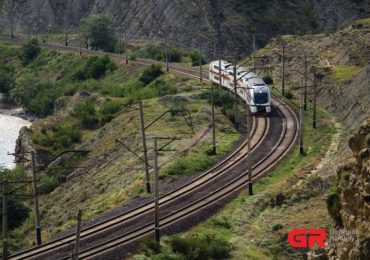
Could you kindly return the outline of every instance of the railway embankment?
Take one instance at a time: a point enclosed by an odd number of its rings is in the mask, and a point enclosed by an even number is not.
[[[298,110],[300,96],[299,89],[300,77],[306,77],[307,107],[305,114],[305,157],[300,157],[297,150],[279,167],[267,177],[257,183],[257,194],[252,197],[243,194],[215,216],[190,231],[175,237],[167,237],[159,255],[169,255],[179,253],[176,244],[196,248],[195,243],[206,243],[211,238],[215,241],[230,242],[222,247],[233,259],[270,259],[274,257],[285,259],[296,259],[300,257],[311,259],[366,259],[369,255],[369,161],[370,73],[370,19],[357,21],[333,34],[329,33],[297,36],[291,35],[279,37],[257,53],[256,66],[267,70],[260,70],[260,74],[269,74],[274,80],[273,92],[280,96],[282,83],[282,45],[285,49],[285,87],[286,95],[292,102],[292,107]],[[296,250],[287,243],[287,233],[294,228],[323,228],[328,231],[328,236],[337,239],[324,250]],[[312,108],[314,82],[316,86],[317,98],[321,113],[317,118],[318,130],[312,129]],[[150,243],[144,243],[139,255],[154,254]],[[313,77],[313,67],[316,67],[316,83]],[[354,234],[351,238],[345,235]]]

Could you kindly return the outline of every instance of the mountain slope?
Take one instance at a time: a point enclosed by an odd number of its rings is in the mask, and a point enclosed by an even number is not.
[[[238,55],[251,52],[251,31],[255,29],[257,33],[257,42],[260,46],[278,34],[318,32],[335,30],[339,25],[365,15],[367,1],[357,0],[314,1],[310,0],[299,1],[291,0],[278,1],[270,0],[262,0],[258,1],[244,0],[210,1],[192,0],[188,1],[180,0],[159,0],[153,1],[135,0],[71,0],[67,1],[55,0],[44,1],[40,0],[22,0],[15,3],[15,16],[16,30],[20,32],[41,32],[64,28],[64,19],[68,17],[68,26],[77,27],[80,18],[97,13],[109,13],[120,30],[126,28],[130,39],[145,38],[163,38],[161,31],[169,35],[170,40],[183,46],[191,47],[201,43],[201,47],[209,54],[213,53],[214,39],[216,35],[221,37],[224,51],[238,49]],[[5,10],[1,16],[0,22],[4,27],[8,20]]]

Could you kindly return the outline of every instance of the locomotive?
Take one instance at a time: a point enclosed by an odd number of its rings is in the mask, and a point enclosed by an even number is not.
[[[271,98],[270,89],[263,80],[250,70],[240,67],[236,69],[237,94],[240,98],[247,102],[250,109],[251,113],[255,114],[258,113],[266,113],[266,114],[271,112]],[[223,87],[231,91],[234,91],[234,65],[226,61],[222,60],[217,60],[210,63],[209,70],[209,80],[214,83],[219,84],[220,80]]]

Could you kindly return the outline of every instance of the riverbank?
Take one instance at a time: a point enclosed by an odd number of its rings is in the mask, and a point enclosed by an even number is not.
[[[20,129],[25,126],[29,127],[35,119],[34,117],[30,117],[26,115],[23,110],[18,108],[8,109],[0,108],[0,167],[9,168],[15,168],[14,160],[13,156],[8,155],[8,153],[13,153],[15,149],[17,139],[18,139]],[[31,118],[33,120],[27,120]]]
[[[12,105],[1,105],[0,108],[0,115],[10,116],[15,117],[17,117],[30,122],[35,122],[33,121],[37,120],[37,117],[28,113],[21,107],[16,106]]]

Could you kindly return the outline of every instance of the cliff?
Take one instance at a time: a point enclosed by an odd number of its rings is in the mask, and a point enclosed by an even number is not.
[[[251,31],[257,31],[257,45],[262,45],[278,34],[301,33],[309,33],[335,30],[341,24],[348,24],[354,19],[364,16],[367,12],[366,1],[356,0],[314,1],[310,0],[298,1],[289,0],[279,1],[267,0],[255,1],[229,0],[225,1],[197,0],[184,1],[180,0],[158,0],[154,1],[136,0],[67,0],[23,0],[15,2],[15,11],[14,20],[17,32],[30,33],[53,31],[64,28],[65,20],[67,20],[67,25],[76,29],[80,19],[89,15],[99,13],[109,13],[112,17],[116,27],[127,31],[130,39],[147,38],[162,38],[163,34],[168,34],[171,41],[184,47],[194,47],[200,43],[202,49],[209,54],[213,53],[214,40],[215,36],[221,36],[224,52],[237,50],[237,55],[241,56],[251,51],[252,41]],[[0,23],[4,28],[10,22],[4,9],[0,19]]]

